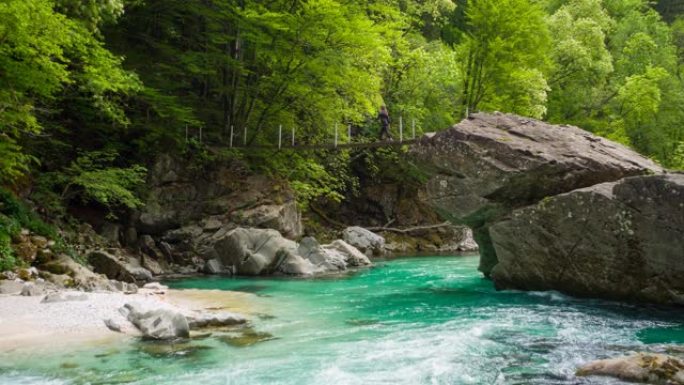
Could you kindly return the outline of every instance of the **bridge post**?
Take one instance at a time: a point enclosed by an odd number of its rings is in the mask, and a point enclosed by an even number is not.
[[[234,127],[232,124],[230,127],[230,148],[234,147],[233,146],[234,131]]]
[[[338,125],[339,124],[335,123],[335,132],[334,143],[334,147],[337,148],[338,142]]]
[[[292,128],[292,133],[291,137],[292,147],[295,147],[295,129],[294,124]]]
[[[403,142],[403,117],[400,116],[399,128],[400,134],[400,142]]]
[[[352,139],[351,124],[349,124],[348,127],[348,137],[349,143],[352,143]]]
[[[279,151],[282,147],[282,123],[279,127],[279,132],[278,147]]]
[[[187,144],[188,140],[188,126],[186,123],[185,128],[185,141]]]
[[[202,142],[202,126],[200,126],[199,131],[199,141],[201,145]]]
[[[416,140],[415,139],[416,137],[415,124],[415,119],[412,119],[412,139]]]
[[[244,129],[243,142],[243,144],[246,148],[247,142],[247,126],[245,126]]]

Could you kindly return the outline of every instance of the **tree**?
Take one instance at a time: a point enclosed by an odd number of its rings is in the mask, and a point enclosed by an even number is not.
[[[502,110],[537,117],[543,116],[546,111],[546,100],[548,87],[545,75],[549,66],[548,53],[550,40],[548,29],[544,21],[544,12],[538,5],[527,0],[478,0],[469,3],[466,13],[467,24],[464,39],[458,48],[462,67],[464,83],[461,98],[461,115],[467,111],[488,110]]]

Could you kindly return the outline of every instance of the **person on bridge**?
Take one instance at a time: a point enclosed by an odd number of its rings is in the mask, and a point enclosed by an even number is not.
[[[380,108],[380,111],[377,118],[381,123],[380,140],[383,140],[386,136],[391,140],[393,140],[392,136],[389,129],[390,127],[391,120],[386,106],[382,105]]]

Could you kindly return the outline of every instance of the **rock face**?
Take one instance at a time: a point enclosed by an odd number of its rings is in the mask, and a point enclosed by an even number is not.
[[[285,238],[278,232],[274,230],[247,228],[238,228],[230,231],[219,231],[216,236],[213,251],[224,268],[228,268],[241,275],[259,275],[279,273],[291,275],[312,275],[345,270],[350,267],[356,267],[370,265],[370,260],[357,249],[339,240],[329,245],[320,246],[313,238],[305,238],[300,245]]]
[[[499,262],[492,271],[492,277],[498,288],[514,288],[530,290],[560,290],[573,295],[620,299],[628,299],[651,302],[684,304],[684,173],[626,178],[619,181],[598,185],[549,198],[536,205],[513,212],[511,219],[497,223],[490,228],[491,237]]]
[[[641,353],[635,355],[612,359],[596,361],[583,366],[577,371],[577,376],[590,376],[594,375],[615,377],[625,381],[656,384],[684,385],[684,362],[674,357],[660,354],[653,354]]]
[[[284,183],[259,175],[252,175],[239,164],[222,164],[211,167],[205,167],[198,173],[198,166],[189,162],[181,161],[163,154],[151,168],[149,181],[150,195],[146,203],[145,210],[139,217],[138,226],[142,234],[161,235],[168,231],[194,223],[200,223],[203,230],[212,231],[231,223],[252,227],[277,229],[288,238],[295,238],[300,236],[302,232],[301,218],[292,191]]]
[[[444,217],[455,223],[464,223],[472,228],[482,256],[480,270],[488,276],[497,262],[496,254],[490,240],[488,225],[507,215],[514,209],[531,205],[547,197],[606,182],[615,181],[624,177],[661,172],[661,168],[648,159],[625,147],[572,126],[556,126],[531,119],[498,113],[494,114],[475,114],[450,129],[422,139],[419,145],[412,147],[412,154],[431,177],[427,185],[427,199]]]
[[[138,328],[145,338],[160,340],[168,340],[180,338],[189,338],[190,327],[185,316],[179,312],[174,311],[170,309],[143,309],[139,304],[129,303],[124,306],[121,311],[132,324]]]

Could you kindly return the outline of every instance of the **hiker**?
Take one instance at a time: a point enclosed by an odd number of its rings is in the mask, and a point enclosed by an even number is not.
[[[385,136],[392,140],[392,136],[389,130],[391,120],[386,106],[382,105],[379,113],[377,119],[381,122],[380,140],[384,140]]]

